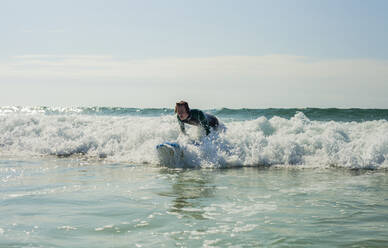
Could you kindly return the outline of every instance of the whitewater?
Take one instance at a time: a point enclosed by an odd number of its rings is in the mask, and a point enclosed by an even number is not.
[[[166,141],[176,141],[183,147],[185,156],[182,161],[176,161],[176,167],[202,168],[218,168],[260,166],[292,166],[296,168],[311,167],[336,167],[366,169],[382,169],[388,166],[388,110],[336,109],[216,109],[207,111],[217,116],[226,128],[220,132],[212,132],[208,137],[204,137],[199,128],[187,126],[189,136],[181,135],[176,117],[171,109],[152,109],[95,107],[91,108],[75,107],[71,108],[37,107],[0,107],[0,157],[80,157],[86,159],[135,164],[147,164],[160,165],[155,146]],[[191,145],[193,140],[202,141],[202,146]]]

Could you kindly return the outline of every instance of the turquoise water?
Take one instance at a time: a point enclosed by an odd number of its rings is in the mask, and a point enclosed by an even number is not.
[[[152,109],[93,107],[88,108],[20,107],[0,107],[0,247],[387,247],[388,219],[388,110],[370,109],[212,109],[207,111],[217,116],[226,128],[221,132],[213,132],[206,138],[198,127],[187,127],[188,136],[181,135],[173,109]],[[155,146],[166,141],[179,143],[184,155],[170,164],[163,163],[158,156]],[[202,145],[194,145],[193,140]]]
[[[3,159],[0,163],[1,178],[0,247],[386,247],[388,240],[388,179],[386,171],[351,170],[334,168],[324,169],[305,169],[270,167],[262,168],[208,169],[170,169],[160,166],[124,164],[109,164],[99,161],[85,161],[81,159],[63,159],[23,160]]]

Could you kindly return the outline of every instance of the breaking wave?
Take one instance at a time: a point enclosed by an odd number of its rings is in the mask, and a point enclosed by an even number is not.
[[[80,113],[74,110],[47,114],[47,111],[24,111],[20,109],[16,111],[0,111],[0,156],[70,156],[79,155],[86,158],[96,158],[110,161],[140,164],[160,164],[155,148],[156,145],[166,141],[176,141],[181,144],[184,151],[183,161],[177,161],[177,166],[200,167],[268,166],[274,165],[307,167],[321,167],[334,166],[350,168],[388,168],[388,121],[384,119],[378,120],[352,122],[310,120],[304,113],[298,112],[290,118],[277,116],[267,117],[263,116],[249,120],[232,120],[220,117],[226,128],[223,132],[213,133],[208,137],[202,138],[196,127],[188,127],[189,137],[180,134],[176,118],[167,110],[150,110],[145,114],[110,114],[101,115]],[[191,140],[201,140],[202,146],[192,145]]]

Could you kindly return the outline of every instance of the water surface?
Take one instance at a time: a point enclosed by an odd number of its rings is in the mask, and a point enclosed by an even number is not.
[[[388,228],[388,179],[386,170],[352,170],[335,168],[317,169],[304,169],[289,167],[254,167],[227,169],[171,169],[159,166],[118,163],[114,164],[104,162],[71,158],[34,160],[17,160],[11,158],[0,161],[1,183],[0,200],[0,247],[235,247],[265,246],[274,247],[386,247]]]

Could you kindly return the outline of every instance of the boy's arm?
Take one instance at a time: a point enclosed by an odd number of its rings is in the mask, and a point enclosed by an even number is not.
[[[186,135],[184,123],[180,120],[178,116],[177,117],[181,132]]]
[[[199,111],[199,118],[201,125],[205,130],[207,136],[210,132],[210,127],[208,123],[207,119],[205,115],[202,111]]]

